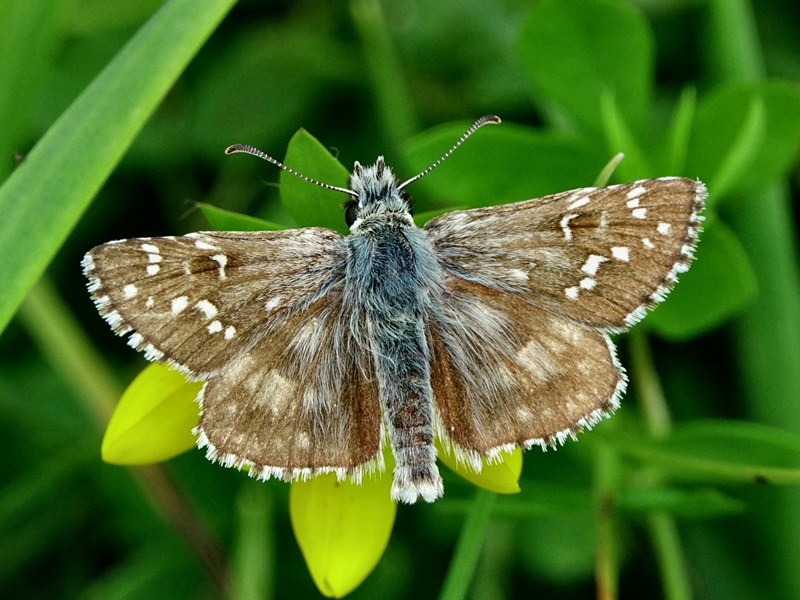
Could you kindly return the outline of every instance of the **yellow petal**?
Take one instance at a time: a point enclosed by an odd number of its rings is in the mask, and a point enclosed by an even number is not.
[[[156,463],[169,459],[194,447],[195,441],[191,430],[199,422],[199,408],[194,400],[202,386],[202,382],[189,383],[182,374],[161,364],[151,364],[137,376],[123,394],[109,422],[103,439],[101,451],[103,460],[110,464],[132,465]]]
[[[339,482],[333,473],[317,476],[304,482],[299,481],[292,484],[290,492],[290,515],[294,533],[311,575],[320,592],[327,597],[340,598],[357,588],[376,566],[387,546],[395,518],[396,505],[390,498],[392,478],[390,470],[365,477],[360,486],[346,480]]]
[[[522,467],[522,449],[518,447],[509,452],[502,451],[497,461],[488,462],[485,458],[480,473],[475,472],[469,465],[458,462],[455,456],[446,449],[437,440],[438,459],[450,469],[468,481],[480,487],[499,494],[513,494],[521,491],[518,483]]]

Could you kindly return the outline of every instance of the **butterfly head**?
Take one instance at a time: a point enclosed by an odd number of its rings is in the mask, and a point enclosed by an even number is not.
[[[374,216],[383,215],[391,213],[403,216],[405,221],[411,222],[411,204],[399,189],[398,182],[390,167],[386,166],[382,155],[373,166],[365,167],[356,162],[349,180],[349,189],[354,193],[351,199],[345,203],[345,219],[352,232],[359,227],[364,220]]]

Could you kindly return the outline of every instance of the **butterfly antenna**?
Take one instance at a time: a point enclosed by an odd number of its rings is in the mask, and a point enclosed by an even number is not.
[[[351,190],[344,188],[335,186],[321,182],[308,176],[304,175],[289,167],[262,151],[250,145],[238,144],[227,147],[225,151],[226,154],[241,153],[245,153],[253,155],[263,159],[292,174],[299,178],[323,188],[347,194],[357,198],[357,193]]]
[[[498,116],[492,115],[486,115],[477,120],[444,155],[422,172],[400,184],[398,190],[402,189],[406,186],[426,175],[442,163],[446,159],[468,138],[476,131],[483,126],[487,124],[500,124],[501,120]]]

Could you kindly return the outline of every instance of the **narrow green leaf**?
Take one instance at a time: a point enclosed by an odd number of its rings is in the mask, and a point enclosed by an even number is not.
[[[678,517],[705,518],[723,516],[739,513],[745,510],[745,503],[715,489],[684,489],[672,487],[664,487],[655,489],[631,489],[625,490],[618,496],[616,505],[620,510],[636,514],[644,514],[656,511],[661,511]]]
[[[414,196],[415,208],[424,212],[442,205],[480,207],[528,199],[547,194],[590,185],[609,158],[604,153],[591,150],[586,143],[564,135],[538,132],[532,128],[505,122],[498,126],[485,127],[474,135],[439,167],[407,189]],[[440,157],[466,130],[468,123],[451,123],[425,132],[410,140],[404,147],[407,162],[415,172],[420,172]]]
[[[711,218],[706,221],[696,253],[697,259],[687,273],[681,274],[680,281],[665,302],[648,317],[646,325],[663,337],[676,341],[685,340],[700,335],[717,327],[736,315],[753,301],[758,291],[755,277],[750,261],[735,234],[719,219]]]
[[[342,193],[322,188],[282,170],[280,174],[280,195],[285,208],[300,227],[315,226],[327,227],[344,234],[348,232],[341,205],[350,197]],[[327,184],[346,188],[349,174],[346,168],[315,138],[304,129],[300,129],[291,139],[286,152],[285,164],[302,174]]]
[[[214,229],[220,231],[249,231],[280,230],[285,228],[281,225],[255,217],[238,213],[224,209],[219,208],[205,203],[199,203],[200,208],[206,218]]]
[[[622,181],[632,181],[643,179],[652,178],[655,174],[645,154],[625,120],[619,109],[617,101],[612,93],[606,88],[601,99],[601,116],[604,130],[609,150],[612,154],[623,153],[626,158],[617,166],[618,179]]]
[[[752,190],[767,187],[786,174],[797,158],[800,147],[800,93],[795,86],[781,82],[766,82],[750,84],[740,82],[719,88],[705,98],[698,108],[687,159],[686,176],[699,178],[709,183],[711,205],[733,191]],[[712,183],[718,181],[721,188],[717,190]]]
[[[729,481],[752,483],[800,484],[800,437],[774,427],[748,422],[713,420],[704,421],[700,420],[680,426],[668,437],[660,441],[627,435],[608,436],[596,431],[595,438],[618,449],[626,454],[653,466],[658,466],[675,479],[716,482]]]
[[[645,19],[635,8],[625,3],[606,0],[544,0],[535,5],[521,31],[518,42],[518,54],[523,67],[536,88],[572,117],[585,129],[599,133],[601,129],[600,97],[609,90],[617,100],[620,111],[635,129],[643,123],[650,99],[653,45],[652,36]]]
[[[665,175],[674,175],[683,173],[689,148],[689,141],[691,137],[692,126],[696,109],[696,93],[694,88],[686,88],[682,93],[667,137],[666,148],[667,154]]]
[[[0,279],[3,283],[3,293],[0,297],[0,332],[4,329],[25,294],[39,277],[91,200],[152,112],[191,59],[236,0],[169,0],[147,23],[50,129],[0,189]]]
[[[755,158],[755,153],[763,142],[765,134],[766,118],[764,103],[762,98],[755,96],[750,99],[747,110],[738,133],[719,164],[717,170],[709,181],[709,188],[714,190],[715,197],[724,197],[734,186],[740,175]]]

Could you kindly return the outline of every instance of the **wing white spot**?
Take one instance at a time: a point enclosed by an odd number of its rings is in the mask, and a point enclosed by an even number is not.
[[[218,311],[217,307],[212,303],[205,299],[202,299],[196,304],[194,308],[199,310],[203,312],[207,319],[212,319],[217,315]]]
[[[580,287],[584,289],[590,290],[595,287],[597,283],[595,279],[587,277],[580,281]]]
[[[127,299],[133,298],[137,295],[138,291],[137,287],[133,284],[129,284],[124,286],[123,290],[124,296]]]
[[[188,296],[181,296],[172,300],[171,307],[172,314],[176,315],[181,313],[187,308],[188,304]]]
[[[671,228],[671,224],[670,223],[660,222],[657,227],[657,231],[661,234],[664,235],[668,235],[669,232]]]
[[[591,254],[587,259],[585,263],[581,268],[581,270],[589,275],[595,276],[601,263],[609,259],[605,257],[600,255]]]
[[[633,209],[633,208],[637,208],[639,205],[639,201],[638,197],[637,197],[630,200],[626,203],[627,207]]]
[[[633,209],[631,214],[634,218],[641,219],[645,219],[647,214],[647,208],[641,207],[642,208],[637,208]]]
[[[630,191],[625,196],[630,199],[636,198],[642,195],[647,191],[646,188],[640,185]]]
[[[225,330],[224,335],[224,339],[229,340],[233,338],[236,333],[236,328],[233,326],[228,326]]]
[[[269,311],[274,309],[278,307],[282,304],[283,300],[282,296],[279,295],[272,298],[265,303],[265,309]]]
[[[576,198],[572,203],[568,205],[568,209],[572,210],[573,209],[581,207],[589,203],[590,201],[590,196],[579,193],[577,193],[569,199]]]
[[[218,249],[214,246],[200,240],[196,240],[195,243],[195,247],[202,250],[215,250]]]
[[[227,264],[227,256],[223,254],[216,254],[210,258],[215,261],[219,264],[219,276],[220,280],[226,279],[225,268]]]
[[[207,329],[210,334],[213,334],[223,330],[223,328],[221,322],[217,320],[214,320],[208,325]]]
[[[148,297],[145,303],[145,307],[148,308],[148,309],[153,307],[154,305],[154,300],[152,297]]]
[[[571,286],[573,287],[566,288],[565,291],[566,296],[570,299],[577,299],[580,291],[580,288],[577,286]]]
[[[571,241],[573,236],[572,235],[572,231],[569,226],[569,221],[573,219],[578,217],[579,215],[574,213],[570,213],[565,215],[560,222],[560,226],[564,234],[565,241]]]
[[[629,255],[629,247],[611,247],[612,256],[616,259],[624,262],[628,262],[630,260]]]
[[[149,254],[148,256],[150,264],[151,263],[160,263],[163,259],[163,257],[159,254]]]
[[[649,249],[653,249],[655,246],[651,241],[650,239],[645,237],[642,240],[644,246]]]
[[[528,280],[529,278],[528,274],[524,271],[520,269],[513,268],[508,270],[509,274],[513,277],[517,279],[524,280]]]
[[[152,244],[144,243],[145,244],[141,244],[140,248],[144,251],[149,253],[153,253],[157,254],[160,253],[160,249],[156,246]]]
[[[157,274],[160,270],[160,265],[156,264],[149,264],[146,269],[147,273],[147,274],[152,276]]]

